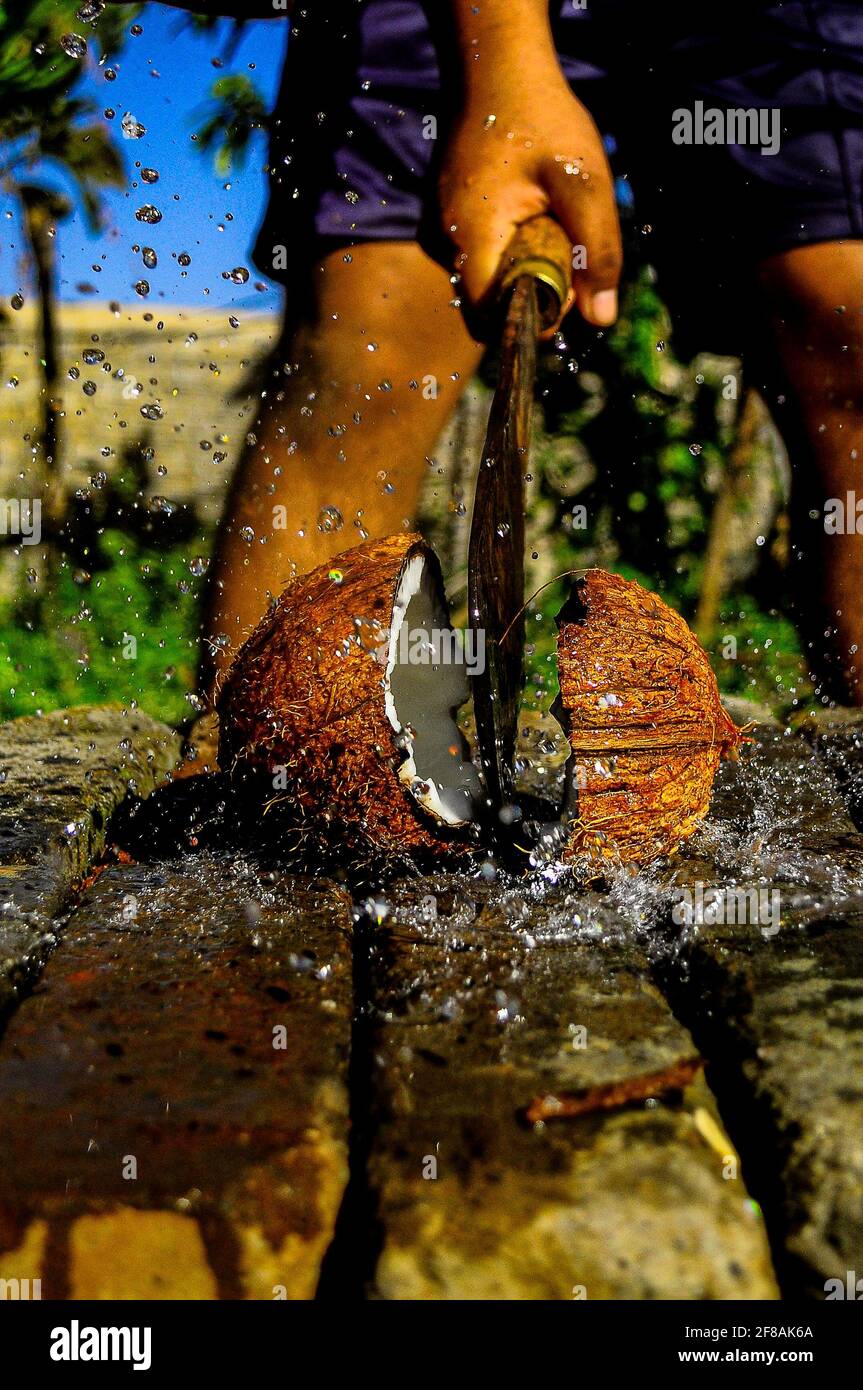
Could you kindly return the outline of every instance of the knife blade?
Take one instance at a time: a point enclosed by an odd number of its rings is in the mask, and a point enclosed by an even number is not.
[[[539,216],[520,226],[504,256],[494,292],[503,318],[498,379],[491,406],[485,444],[477,475],[468,552],[468,620],[475,644],[473,652],[484,652],[484,662],[476,662],[472,675],[472,690],[480,761],[488,799],[495,812],[514,796],[514,762],[519,694],[522,682],[524,635],[524,474],[529,452],[538,335],[557,323],[570,293],[572,254],[568,237],[558,223],[548,216]]]

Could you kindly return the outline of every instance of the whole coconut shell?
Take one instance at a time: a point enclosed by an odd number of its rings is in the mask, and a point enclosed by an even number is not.
[[[577,798],[565,858],[586,854],[593,859],[642,864],[670,853],[695,832],[708,809],[713,782],[722,756],[734,756],[743,737],[720,703],[718,687],[706,655],[683,619],[654,594],[619,576],[596,569],[586,571],[558,617],[559,715],[568,735],[571,751],[569,773]]]
[[[273,801],[283,800],[292,817],[350,849],[389,853],[425,851],[437,856],[465,850],[465,835],[422,807],[398,775],[407,755],[386,713],[384,651],[402,576],[410,560],[419,554],[432,567],[444,605],[443,585],[436,556],[418,534],[402,534],[357,546],[291,583],[239,652],[218,698],[220,725],[219,766],[227,772],[240,767],[281,776],[281,788],[273,791]]]

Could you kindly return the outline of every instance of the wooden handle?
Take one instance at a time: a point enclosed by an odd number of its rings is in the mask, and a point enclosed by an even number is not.
[[[567,233],[552,216],[541,214],[529,220],[518,227],[502,259],[496,284],[496,292],[498,297],[521,276],[527,274],[533,276],[543,291],[538,297],[540,317],[543,329],[548,329],[557,323],[569,297],[572,277],[572,248]]]

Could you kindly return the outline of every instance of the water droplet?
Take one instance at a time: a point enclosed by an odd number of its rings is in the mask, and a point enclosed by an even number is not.
[[[334,506],[324,506],[318,514],[317,523],[319,531],[326,533],[338,532],[343,528],[344,519],[340,510]]]
[[[164,418],[164,413],[160,405],[156,401],[140,407],[140,413],[142,417],[152,420],[158,420]]]
[[[10,303],[13,310],[20,310],[23,306],[25,302],[23,296],[19,293],[17,293],[12,296]]]
[[[72,33],[62,34],[60,41],[60,46],[67,55],[73,58],[79,59],[84,57],[87,52],[87,43],[86,39],[79,35]]]
[[[153,270],[157,265],[158,261],[157,254],[153,248],[146,246],[142,248],[142,260],[147,269]]]
[[[145,183],[152,184],[158,182],[160,176],[158,171],[152,168],[142,168],[141,173],[141,178]]]
[[[129,139],[140,139],[146,132],[146,127],[138,122],[131,111],[126,111],[121,120],[121,127],[124,138]]]
[[[245,526],[240,529],[239,534],[240,537],[245,543],[250,544],[254,541],[255,537],[254,529],[250,526]]]
[[[162,214],[154,205],[146,204],[135,211],[135,216],[138,221],[153,225],[162,221]]]
[[[138,281],[134,283],[134,288],[137,294],[142,297],[146,297],[150,291],[150,285],[148,281],[144,279]]]

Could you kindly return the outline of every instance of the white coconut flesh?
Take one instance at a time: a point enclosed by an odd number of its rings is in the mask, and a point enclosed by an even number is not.
[[[465,755],[464,741],[453,716],[468,697],[468,678],[461,638],[449,625],[435,575],[422,554],[412,556],[402,572],[392,615],[384,683],[386,714],[406,755],[398,770],[400,779],[423,808],[448,825],[461,825],[471,820],[482,789],[477,771]]]

